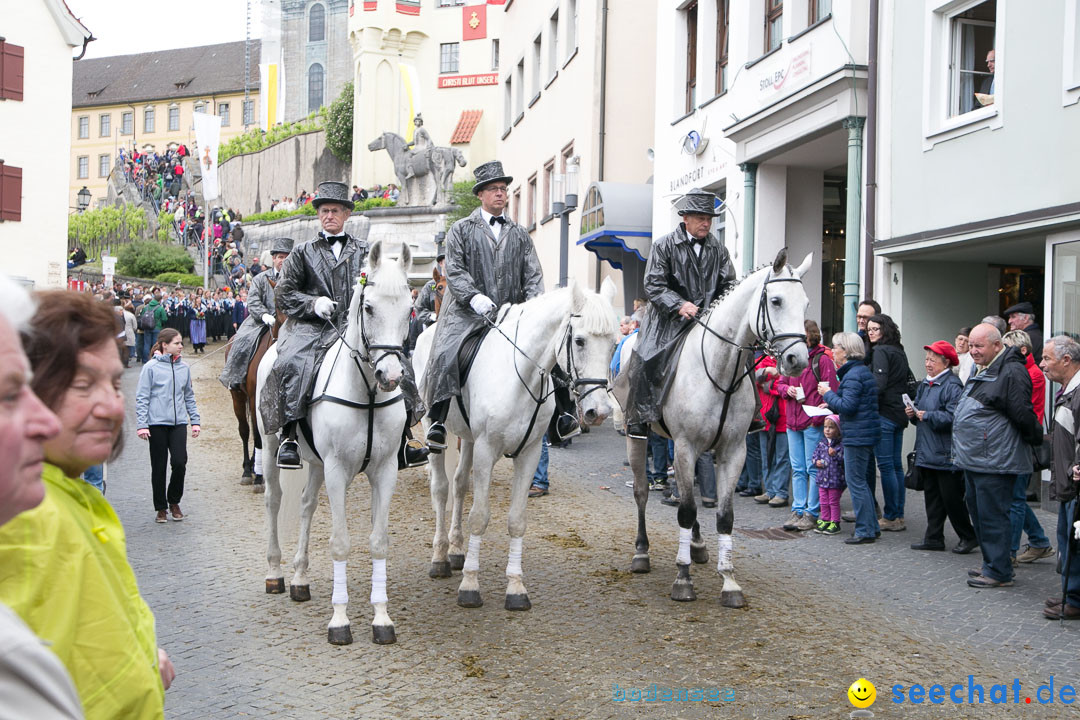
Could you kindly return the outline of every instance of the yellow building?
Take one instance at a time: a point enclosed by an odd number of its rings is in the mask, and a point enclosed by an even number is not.
[[[250,54],[245,58],[245,41],[85,60],[73,64],[69,207],[77,208],[77,193],[85,186],[91,194],[90,208],[97,207],[106,201],[108,179],[120,148],[162,152],[183,144],[194,147],[192,115],[196,110],[222,116],[221,142],[259,125],[259,41],[251,41]],[[249,67],[246,102],[244,67]]]

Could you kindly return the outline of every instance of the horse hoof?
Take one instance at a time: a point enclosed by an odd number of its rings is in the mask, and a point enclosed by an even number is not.
[[[348,645],[353,643],[353,640],[349,624],[341,627],[330,627],[328,630],[328,643],[336,645]]]
[[[452,576],[451,569],[451,564],[447,561],[443,561],[439,562],[432,562],[429,572],[429,577],[434,578],[448,578]]]
[[[505,598],[505,609],[513,611],[526,611],[531,609],[531,603],[527,594],[508,594]]]
[[[265,483],[260,481],[253,483],[253,490],[252,490],[254,494],[261,494],[265,493]]]
[[[293,601],[300,602],[311,601],[310,586],[308,585],[290,585],[290,597]]]
[[[697,545],[691,544],[690,549],[691,561],[696,564],[703,564],[709,562],[709,554],[705,544]]]
[[[725,591],[721,593],[721,605],[730,608],[741,608],[745,606],[746,602],[743,593],[740,591]]]
[[[696,600],[696,595],[692,583],[685,581],[676,581],[673,585],[671,593],[671,600],[682,602],[687,602]]]
[[[448,557],[451,570],[457,571],[461,571],[463,568],[465,560],[465,556],[462,554],[450,554]]]
[[[457,602],[459,606],[466,608],[479,608],[484,604],[479,590],[459,590]]]
[[[373,643],[380,645],[396,644],[396,635],[394,625],[372,625],[373,639]]]
[[[250,474],[246,474],[241,477],[240,484],[242,486],[247,486],[253,484],[253,479]]]
[[[649,556],[645,555],[637,555],[633,557],[630,569],[630,573],[641,574],[649,573],[651,569]]]
[[[283,576],[282,578],[268,579],[265,582],[265,592],[268,594],[283,594],[285,591],[285,584]]]

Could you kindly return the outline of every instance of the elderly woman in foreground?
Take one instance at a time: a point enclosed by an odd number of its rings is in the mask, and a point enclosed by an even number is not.
[[[87,718],[163,718],[164,690],[174,677],[171,662],[156,643],[154,616],[139,594],[134,574],[127,560],[125,534],[117,515],[102,494],[78,478],[88,467],[105,462],[118,446],[124,415],[124,399],[120,387],[123,369],[114,345],[115,321],[111,309],[87,295],[63,291],[42,293],[25,348],[33,372],[32,389],[60,420],[60,433],[44,443],[44,499],[38,507],[23,513],[0,529],[0,600],[13,610],[50,646],[72,676]]]
[[[839,415],[844,439],[845,474],[856,517],[856,526],[854,534],[843,542],[849,544],[873,543],[880,534],[867,474],[870,455],[881,434],[878,412],[878,385],[870,370],[864,363],[865,349],[861,337],[854,332],[835,333],[832,339],[833,358],[837,368],[838,390],[833,392],[826,381],[819,383],[818,390],[825,401],[824,405]]]

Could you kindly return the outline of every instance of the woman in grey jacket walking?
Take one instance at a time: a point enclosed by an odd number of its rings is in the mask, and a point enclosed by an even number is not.
[[[184,343],[179,332],[167,327],[159,334],[158,345],[162,350],[161,354],[148,361],[142,369],[136,395],[137,434],[142,439],[149,441],[153,493],[157,523],[167,523],[167,510],[176,522],[184,519],[179,505],[183,492],[187,458],[186,429],[190,421],[192,438],[197,438],[202,430],[191,381],[190,367],[179,358]],[[171,463],[171,476],[166,489],[166,463]]]

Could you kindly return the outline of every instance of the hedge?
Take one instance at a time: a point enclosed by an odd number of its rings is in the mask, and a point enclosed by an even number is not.
[[[146,278],[155,277],[163,273],[172,272],[190,273],[194,268],[194,262],[190,255],[181,247],[173,245],[163,245],[153,242],[144,242],[140,241],[128,244],[121,248],[117,256],[117,269],[121,274]]]

